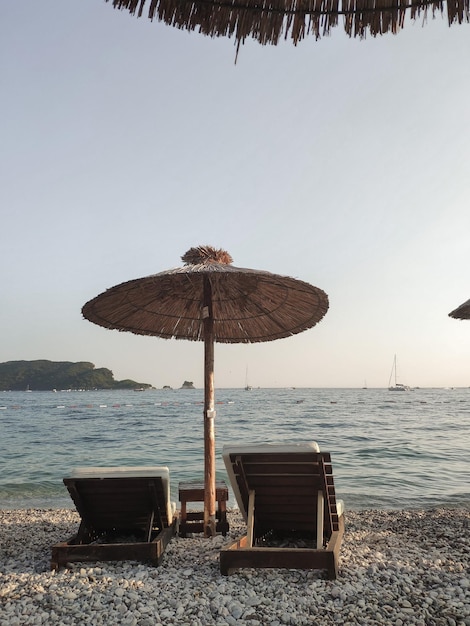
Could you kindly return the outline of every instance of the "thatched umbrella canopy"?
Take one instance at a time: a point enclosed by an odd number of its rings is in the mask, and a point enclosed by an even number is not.
[[[103,327],[137,334],[205,342],[204,389],[204,441],[205,453],[204,474],[205,488],[204,519],[205,535],[212,535],[215,531],[215,449],[214,426],[215,413],[214,382],[214,342],[227,343],[248,343],[269,341],[290,336],[311,328],[323,318],[328,308],[328,297],[321,289],[299,280],[262,271],[233,267],[230,255],[224,251],[205,246],[190,249],[182,258],[184,266],[139,279],[128,281],[111,288],[88,302],[81,310],[85,318]]]
[[[449,313],[449,316],[455,319],[465,320],[470,319],[470,300],[468,300],[462,304],[454,310]]]
[[[424,18],[429,14],[446,11],[449,25],[470,20],[470,0],[187,0],[122,0],[111,0],[115,8],[127,10],[139,17],[145,14],[152,20],[157,20],[181,29],[196,30],[211,37],[222,36],[234,37],[239,46],[248,36],[263,44],[277,44],[281,38],[292,39],[294,45],[310,34],[317,39],[330,33],[342,17],[345,31],[349,36],[364,38],[368,32],[373,36],[388,32],[397,33],[404,25],[406,12],[409,11],[411,19]]]

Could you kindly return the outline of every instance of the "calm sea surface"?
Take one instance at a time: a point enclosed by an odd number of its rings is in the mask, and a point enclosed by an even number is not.
[[[384,389],[254,389],[250,391],[219,388],[216,392],[216,442],[217,478],[226,478],[221,453],[222,444],[238,442],[247,443],[317,441],[321,449],[331,452],[337,493],[349,508],[424,508],[437,505],[470,506],[470,389],[418,389],[408,392],[390,392]],[[76,466],[151,465],[169,465],[173,500],[177,501],[178,481],[203,478],[203,390],[150,390],[143,392],[121,391],[69,392],[0,392],[0,508],[49,507],[74,507],[61,480]]]

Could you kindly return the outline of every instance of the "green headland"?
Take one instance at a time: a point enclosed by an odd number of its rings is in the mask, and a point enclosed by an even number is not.
[[[129,379],[118,381],[114,380],[113,372],[106,368],[96,368],[92,362],[55,362],[47,360],[35,360],[33,361],[11,361],[0,363],[0,391],[45,391],[70,389],[75,390],[112,389],[143,389],[152,388],[150,384],[138,382]]]

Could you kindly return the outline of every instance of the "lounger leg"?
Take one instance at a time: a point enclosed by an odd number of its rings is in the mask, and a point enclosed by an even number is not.
[[[149,517],[149,521],[148,523],[146,541],[148,542],[152,541],[151,540],[152,531],[154,519],[154,511],[152,511]]]
[[[219,517],[220,527],[221,527],[223,536],[226,536],[228,527],[227,521],[226,502],[222,499],[218,504],[219,513]]]
[[[316,545],[317,549],[322,549],[324,540],[323,536],[324,532],[324,501],[323,492],[319,489],[317,497],[317,536]]]
[[[248,511],[247,528],[247,543],[249,547],[253,547],[254,535],[254,523],[255,501],[255,491],[251,490],[249,493]]]
[[[180,516],[179,531],[179,535],[182,537],[186,537],[186,529],[187,513],[187,509],[186,500],[182,500],[181,503]]]

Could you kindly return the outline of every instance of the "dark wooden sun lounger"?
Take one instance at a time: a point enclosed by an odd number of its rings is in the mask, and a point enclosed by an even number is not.
[[[336,500],[330,454],[326,452],[320,452],[316,443],[277,445],[273,444],[223,447],[223,455],[229,478],[240,510],[247,524],[247,533],[220,552],[220,572],[226,575],[238,568],[290,568],[326,570],[329,579],[337,577],[339,553],[344,532],[343,502]],[[297,547],[300,541],[307,547]]]
[[[77,534],[52,547],[51,569],[57,569],[69,562],[80,561],[85,562],[119,560],[149,561],[157,565],[161,562],[165,549],[176,530],[176,516],[169,498],[169,473],[167,467],[137,467],[133,468],[84,468],[75,470],[70,477],[63,480],[81,518],[81,522]]]

